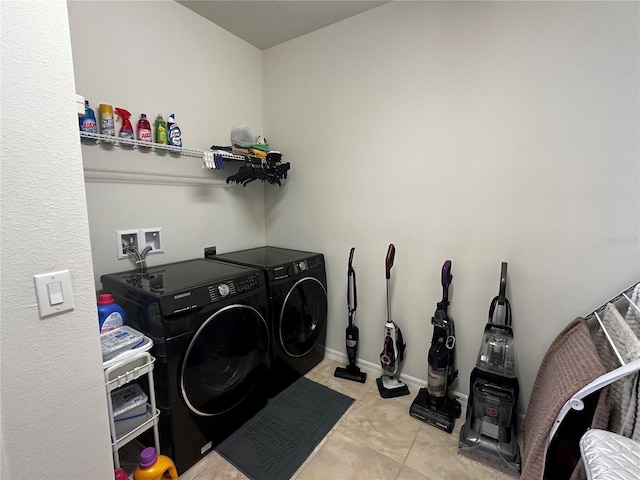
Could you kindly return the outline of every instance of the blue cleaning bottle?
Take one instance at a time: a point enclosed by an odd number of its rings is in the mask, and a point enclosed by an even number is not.
[[[173,113],[169,115],[167,123],[167,127],[168,141],[170,145],[177,147],[182,147],[181,131],[179,127],[175,121],[175,116]]]
[[[89,101],[85,99],[85,114],[79,118],[80,126],[80,130],[86,132],[97,133],[97,123],[94,110],[89,106]]]

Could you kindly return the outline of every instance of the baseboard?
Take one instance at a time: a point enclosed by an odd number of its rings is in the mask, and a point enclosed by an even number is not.
[[[380,365],[357,358],[357,364],[360,369],[376,377],[381,375],[382,369]],[[399,379],[412,388],[416,390],[426,387],[426,379],[417,378],[409,375],[401,374]],[[325,357],[347,364],[348,359],[345,353],[325,347]],[[468,401],[468,395],[454,391],[450,392],[461,404],[463,415],[465,414]],[[518,413],[518,435],[521,439],[525,416],[523,413]]]
[[[357,366],[362,370],[373,376],[377,377],[382,374],[382,369],[380,365],[360,359],[357,359]],[[426,379],[419,378],[404,374],[400,374],[400,380],[415,391],[417,392],[418,389],[426,387]],[[325,348],[325,357],[341,362],[346,364],[348,360],[346,354],[329,348]],[[460,402],[463,413],[466,409],[468,396],[464,394],[455,391],[451,391],[451,394]]]

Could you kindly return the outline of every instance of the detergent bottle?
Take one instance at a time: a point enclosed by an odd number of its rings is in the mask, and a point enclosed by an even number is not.
[[[116,107],[115,110],[119,118],[121,119],[122,123],[118,136],[124,138],[133,139],[134,135],[133,128],[130,121],[131,113],[126,110],[122,108]]]
[[[168,457],[164,455],[158,455],[154,447],[146,447],[140,454],[139,464],[135,469],[133,475],[133,480],[178,480],[178,476],[176,468],[172,460]]]
[[[167,123],[168,141],[169,145],[178,147],[182,147],[181,131],[179,127],[175,121],[175,116],[173,113],[169,115]]]
[[[166,124],[161,114],[158,114],[156,118],[155,123],[156,143],[161,144],[167,145],[168,143]]]
[[[150,124],[146,116],[146,114],[142,113],[138,121],[137,126],[137,140],[145,142],[152,142],[152,132]],[[138,147],[142,150],[149,150],[149,147]]]
[[[89,101],[85,99],[85,114],[80,117],[80,130],[86,132],[97,133],[97,123],[94,111],[89,105]]]
[[[101,334],[124,325],[125,314],[121,306],[115,303],[112,294],[107,293],[98,295],[98,315],[100,332]]]

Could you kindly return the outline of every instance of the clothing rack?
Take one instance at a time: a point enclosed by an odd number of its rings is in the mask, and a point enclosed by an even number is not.
[[[637,312],[640,312],[640,306],[632,302],[631,297],[632,293],[640,282],[638,282],[604,304],[599,307],[584,318],[590,323],[595,319],[613,350],[621,365],[617,368],[612,370],[590,382],[574,394],[563,406],[557,416],[551,429],[548,440],[549,445],[563,420],[571,409],[579,411],[584,409],[585,405],[583,399],[589,395],[629,375],[632,375],[640,371],[640,357],[627,363],[621,356],[609,333],[603,323],[600,317],[606,308],[610,303],[617,307],[626,301],[628,305],[632,306]]]
[[[585,317],[584,316],[585,320],[590,321],[597,315],[602,314],[606,307],[608,303],[617,304],[623,299],[625,299],[629,302],[631,302],[629,296],[640,282],[635,283],[620,293],[597,308]]]

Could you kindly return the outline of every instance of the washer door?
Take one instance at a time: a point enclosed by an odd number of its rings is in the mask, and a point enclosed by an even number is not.
[[[254,307],[243,305],[230,305],[218,311],[206,320],[194,335],[185,353],[180,376],[181,392],[187,406],[193,413],[202,416],[214,416],[224,413],[240,403],[267,374],[269,359],[269,328],[264,318]]]
[[[307,277],[296,282],[288,292],[281,308],[278,327],[280,343],[285,353],[292,357],[301,357],[310,352],[317,343],[321,333],[326,328],[327,316],[327,293],[325,287],[317,278]]]

